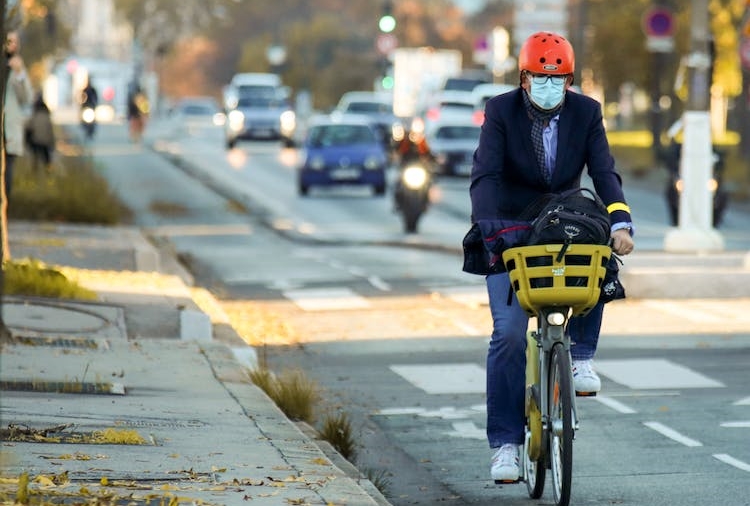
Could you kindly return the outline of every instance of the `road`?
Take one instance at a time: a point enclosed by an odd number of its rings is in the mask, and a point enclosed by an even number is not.
[[[92,148],[104,174],[135,213],[135,221],[156,240],[168,243],[201,285],[210,289],[229,307],[251,304],[282,320],[289,330],[281,340],[269,334],[254,342],[263,361],[276,371],[299,366],[324,389],[322,408],[349,412],[360,448],[355,462],[364,473],[384,475],[389,499],[396,506],[416,504],[530,504],[523,485],[497,487],[487,479],[490,453],[483,436],[484,356],[490,322],[482,278],[462,273],[456,245],[468,227],[466,180],[441,181],[434,205],[413,237],[403,234],[389,198],[376,197],[357,189],[318,191],[307,198],[297,197],[294,176],[296,149],[282,149],[278,143],[246,143],[227,153],[218,130],[191,136],[153,127],[151,134],[162,157],[143,146],[128,144],[123,126],[103,126]],[[603,332],[597,364],[604,381],[602,396],[579,402],[582,422],[575,445],[573,504],[658,504],[703,505],[748,504],[747,485],[750,474],[750,397],[747,364],[750,353],[750,317],[741,309],[744,301],[688,300],[629,300],[612,304]],[[635,187],[627,192],[639,229],[639,245],[658,251],[668,220],[659,191]],[[748,249],[747,215],[731,209],[722,231],[730,248]]]

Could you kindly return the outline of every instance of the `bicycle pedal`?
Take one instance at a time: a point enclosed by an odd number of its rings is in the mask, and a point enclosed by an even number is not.
[[[500,485],[505,485],[521,483],[523,480],[520,476],[518,479],[514,480],[494,480],[495,484]]]
[[[597,392],[584,392],[576,391],[575,393],[577,397],[595,397],[597,396]]]

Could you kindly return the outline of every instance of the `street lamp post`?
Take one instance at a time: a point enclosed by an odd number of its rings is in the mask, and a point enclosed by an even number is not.
[[[691,51],[688,57],[688,100],[686,110],[683,114],[683,126],[684,130],[680,163],[680,175],[683,182],[683,188],[680,194],[678,226],[669,230],[665,237],[664,246],[665,251],[701,251],[724,250],[724,239],[712,226],[713,210],[712,201],[713,197],[709,185],[712,171],[713,159],[709,106],[711,77],[710,36],[708,18],[708,0],[692,0],[691,27]]]

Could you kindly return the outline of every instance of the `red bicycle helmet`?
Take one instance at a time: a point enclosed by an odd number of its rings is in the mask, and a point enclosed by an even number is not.
[[[519,71],[527,71],[538,74],[559,75],[573,74],[575,66],[575,57],[573,48],[569,41],[560,35],[550,32],[538,32],[531,35],[524,43],[519,53],[518,61]]]

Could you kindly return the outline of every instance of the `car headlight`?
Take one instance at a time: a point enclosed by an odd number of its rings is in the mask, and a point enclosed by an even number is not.
[[[236,131],[242,129],[244,124],[244,115],[241,111],[237,110],[232,110],[228,116],[228,120],[230,129]]]
[[[308,159],[307,166],[314,170],[322,170],[325,166],[325,161],[323,157],[319,156],[313,156]]]
[[[213,115],[212,119],[212,123],[216,126],[222,126],[225,124],[226,120],[226,116],[223,112],[218,112]]]
[[[365,158],[363,164],[364,167],[369,170],[379,169],[383,164],[383,159],[378,156],[371,155]]]
[[[392,137],[396,142],[400,142],[404,138],[405,134],[405,129],[402,123],[397,122],[392,125],[391,133]]]
[[[283,112],[280,116],[280,127],[282,132],[286,134],[290,134],[295,130],[296,124],[296,116],[293,110],[288,110]]]

